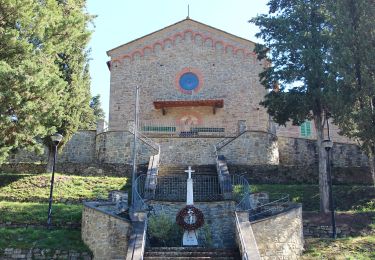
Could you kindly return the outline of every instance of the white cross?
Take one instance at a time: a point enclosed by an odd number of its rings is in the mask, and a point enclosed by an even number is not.
[[[188,178],[191,179],[191,173],[194,173],[195,171],[191,169],[191,166],[188,166],[188,170],[183,171],[188,173]]]

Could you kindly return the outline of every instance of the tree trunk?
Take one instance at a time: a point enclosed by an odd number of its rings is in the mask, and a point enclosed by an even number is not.
[[[368,156],[369,158],[369,166],[372,177],[373,183],[374,188],[375,186],[375,157],[373,153],[372,153]]]
[[[319,166],[318,170],[319,172],[319,183],[320,205],[320,211],[324,213],[329,213],[329,190],[327,168],[327,152],[324,148],[322,144],[322,142],[324,139],[324,131],[323,133],[324,128],[322,125],[322,117],[320,116],[314,116],[315,127],[316,131],[317,138],[317,142]]]
[[[51,146],[47,146],[48,152],[48,158],[46,168],[46,172],[48,173],[52,173],[53,169],[54,152],[53,148]]]

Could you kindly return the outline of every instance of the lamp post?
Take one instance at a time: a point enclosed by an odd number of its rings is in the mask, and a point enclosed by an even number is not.
[[[55,134],[51,136],[52,143],[54,156],[53,163],[52,174],[51,178],[50,191],[49,202],[48,213],[47,226],[49,230],[51,226],[52,202],[52,199],[54,182],[54,178],[55,168],[57,153],[57,148],[63,137],[61,134],[57,133],[55,133]]]
[[[333,143],[330,138],[329,127],[328,117],[326,117],[327,127],[327,139],[323,140],[322,144],[327,153],[327,172],[328,176],[329,194],[329,200],[331,216],[332,236],[332,238],[336,239],[336,224],[335,219],[334,204],[332,190],[332,183],[331,164],[330,151],[333,147]]]

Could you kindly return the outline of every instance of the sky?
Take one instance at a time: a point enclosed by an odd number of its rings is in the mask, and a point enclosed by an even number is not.
[[[94,95],[100,94],[103,109],[108,119],[110,80],[110,73],[107,67],[106,62],[110,59],[105,52],[109,50],[182,20],[186,18],[188,14],[188,4],[190,18],[230,33],[253,41],[258,41],[254,35],[258,31],[256,27],[247,21],[258,14],[267,13],[266,0],[87,0],[87,11],[92,15],[96,15],[94,22],[93,33],[89,44],[90,56],[91,94]]]

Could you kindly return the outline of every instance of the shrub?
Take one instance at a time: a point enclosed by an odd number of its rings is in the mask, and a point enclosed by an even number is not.
[[[158,215],[154,215],[149,217],[148,222],[148,236],[151,246],[180,246],[182,237],[182,231],[174,221],[165,214],[160,214]]]

